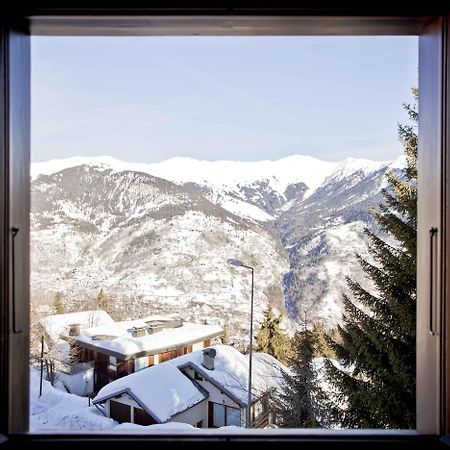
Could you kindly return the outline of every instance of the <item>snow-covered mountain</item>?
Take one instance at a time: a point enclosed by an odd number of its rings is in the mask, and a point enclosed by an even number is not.
[[[115,306],[131,316],[152,311],[181,312],[191,320],[207,319],[234,325],[236,334],[246,335],[248,323],[249,278],[245,270],[225,265],[226,258],[237,257],[256,267],[256,316],[258,321],[268,300],[282,312],[284,304],[294,322],[302,313],[331,326],[341,319],[341,292],[346,289],[345,275],[362,277],[353,252],[366,253],[362,228],[375,226],[367,208],[382,202],[381,189],[386,186],[385,172],[400,169],[404,163],[402,157],[392,163],[350,159],[338,163],[323,161],[308,156],[296,155],[276,161],[243,162],[229,161],[199,161],[188,158],[175,158],[155,164],[131,164],[110,157],[88,158],[72,158],[32,164],[32,289],[34,298],[49,298],[61,290],[68,306],[95,296],[101,288],[116,299]]]
[[[278,210],[290,199],[308,196],[317,189],[336,167],[338,163],[323,161],[309,156],[295,155],[275,161],[258,161],[254,162],[234,161],[202,161],[184,157],[177,157],[158,163],[149,164],[135,163],[126,163],[111,157],[78,157],[32,164],[32,176],[36,177],[40,174],[51,174],[66,168],[85,164],[98,166],[118,171],[126,170],[143,172],[182,185],[188,184],[191,189],[195,189],[213,202],[241,216],[261,221],[273,220]]]
[[[289,269],[289,260],[277,238],[256,223],[239,217],[216,205],[189,188],[141,172],[117,171],[101,166],[82,165],[68,168],[58,172],[39,176],[32,183],[31,247],[32,274],[31,279],[33,299],[47,298],[51,302],[57,292],[62,292],[66,308],[78,309],[85,306],[87,300],[95,298],[100,289],[114,299],[113,312],[118,318],[139,317],[150,313],[167,312],[182,313],[186,319],[197,321],[207,320],[235,329],[230,335],[246,336],[249,322],[250,280],[249,273],[227,264],[227,258],[241,258],[256,268],[255,319],[260,320],[269,300],[282,312],[284,306],[282,284],[283,275]]]

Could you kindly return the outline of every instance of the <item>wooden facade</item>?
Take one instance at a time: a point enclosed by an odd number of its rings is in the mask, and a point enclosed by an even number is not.
[[[259,398],[259,399],[255,401],[252,407],[252,428],[266,428],[269,424],[269,395],[270,394],[266,393]]]
[[[134,423],[140,425],[144,425],[144,426],[156,424],[158,423],[153,417],[144,410],[140,408],[134,407]]]
[[[130,405],[117,400],[111,399],[109,401],[109,416],[115,420],[119,423],[133,423],[144,426],[157,424],[158,422],[149,414],[143,409],[139,407]]]
[[[131,422],[130,418],[131,416],[131,406],[114,400],[110,400],[109,404],[110,412],[110,417],[114,418],[117,422],[122,423],[127,422]]]
[[[77,363],[95,361],[94,376],[94,391],[97,392],[104,386],[110,382],[135,372],[135,359],[131,358],[126,360],[118,358],[112,357],[106,352],[90,349],[77,344],[71,343],[71,363]],[[172,350],[148,356],[148,367],[152,366],[156,364],[168,361],[177,357],[185,355],[193,352],[193,344],[181,346]],[[203,348],[210,346],[211,341],[208,339],[202,342]]]

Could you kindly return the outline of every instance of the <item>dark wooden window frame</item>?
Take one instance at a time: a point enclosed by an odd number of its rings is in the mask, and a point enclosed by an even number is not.
[[[224,422],[225,422],[224,426],[228,426],[227,419],[227,411],[231,409],[239,411],[241,420],[242,418],[242,413],[240,409],[236,407],[234,407],[219,403],[210,401],[208,401],[208,420],[211,419],[209,423],[208,424],[209,427],[214,428],[218,428],[220,427],[215,427],[213,426],[214,418],[214,411],[215,405],[224,408]]]
[[[130,440],[156,442],[160,445],[173,446],[174,441],[219,446],[251,442],[272,445],[279,443],[306,448],[381,448],[391,447],[418,448],[438,448],[445,441],[449,442],[450,368],[449,354],[450,314],[447,295],[450,279],[447,264],[450,248],[447,230],[450,219],[450,158],[446,157],[450,144],[450,97],[450,58],[449,7],[428,5],[406,7],[378,5],[351,7],[342,3],[333,7],[317,1],[297,8],[284,8],[277,4],[267,7],[251,8],[239,5],[215,8],[181,8],[170,3],[150,7],[134,1],[122,2],[122,7],[105,7],[103,2],[94,0],[88,3],[67,1],[65,7],[37,2],[27,10],[16,5],[5,5],[1,15],[0,52],[0,300],[0,427],[0,444],[12,447],[21,444],[40,446],[80,445],[84,442],[122,446]],[[374,35],[419,35],[420,111],[419,180],[427,180],[419,186],[418,271],[418,414],[417,431],[356,430],[352,431],[302,430],[249,431],[245,433],[217,435],[205,434],[166,436],[72,434],[40,435],[28,433],[29,269],[29,207],[30,91],[30,34],[43,35]],[[430,260],[430,233],[431,228],[438,228],[435,256]],[[430,327],[430,314],[435,318]]]

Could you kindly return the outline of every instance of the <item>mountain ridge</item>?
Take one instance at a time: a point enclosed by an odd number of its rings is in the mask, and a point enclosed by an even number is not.
[[[342,319],[341,293],[346,291],[345,276],[350,275],[362,281],[363,275],[354,257],[354,251],[368,258],[363,229],[376,227],[368,209],[384,201],[380,192],[387,187],[386,172],[401,170],[403,158],[385,162],[349,158],[312,177],[323,181],[313,191],[291,166],[286,186],[253,172],[251,179],[241,171],[242,184],[236,181],[236,174],[224,171],[217,184],[201,183],[202,173],[193,173],[202,163],[191,159],[191,170],[187,167],[185,158],[170,159],[157,175],[148,173],[149,165],[138,165],[132,170],[130,164],[108,158],[71,158],[32,166],[32,234],[33,290],[50,298],[58,291],[63,291],[72,307],[77,297],[87,295],[92,298],[100,287],[129,303],[136,296],[139,311],[151,307],[159,312],[172,312],[181,306],[192,321],[208,316],[223,325],[237,317],[237,334],[244,340],[248,312],[242,300],[249,293],[244,272],[224,266],[225,259],[236,257],[257,268],[259,296],[256,314],[258,322],[267,303],[273,302],[279,312],[287,312],[290,319],[285,326],[293,326],[307,313],[311,321],[323,321],[330,328]],[[165,170],[185,180],[176,182],[160,176]],[[311,160],[291,157],[281,164]],[[169,171],[171,164],[184,169],[173,172]],[[212,162],[218,168],[223,171],[223,162]],[[222,181],[227,175],[233,180],[224,185]],[[246,162],[243,167],[251,167],[258,163]],[[56,264],[46,261],[54,256]],[[236,276],[245,278],[237,283]]]

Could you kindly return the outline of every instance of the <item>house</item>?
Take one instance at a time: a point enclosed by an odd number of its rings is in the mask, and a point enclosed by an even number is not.
[[[93,391],[97,392],[103,387],[110,382],[143,369],[204,348],[211,345],[211,340],[223,334],[223,330],[220,326],[188,323],[170,317],[160,316],[150,316],[142,319],[114,322],[88,328],[84,328],[78,324],[74,323],[59,336],[70,343],[71,349],[72,364],[82,364],[95,362]]]
[[[171,422],[182,422],[201,428],[213,428],[232,425],[237,426],[245,426],[246,411],[248,406],[248,355],[243,355],[231,346],[220,345],[185,355],[112,382],[101,389],[93,401],[93,405],[103,405],[105,415],[121,422],[128,422],[144,425]],[[270,355],[263,353],[253,353],[252,362],[252,400],[251,405],[252,427],[263,428],[270,425],[268,402],[271,395],[282,386],[283,378],[282,373],[288,369]]]
[[[31,342],[31,355],[40,359],[41,347],[41,337],[44,337],[44,358],[47,362],[46,366],[51,371],[48,375],[52,382],[60,381],[69,392],[79,395],[87,395],[93,392],[94,388],[94,361],[86,362],[79,362],[74,359],[74,351],[66,340],[61,338],[75,323],[79,328],[88,329],[92,327],[110,325],[115,323],[108,313],[102,310],[91,310],[78,312],[50,315],[42,318],[34,323],[31,330],[32,337]]]
[[[40,336],[44,336],[45,342],[48,347],[51,348],[59,344],[61,339],[60,335],[65,333],[65,331],[69,329],[71,325],[76,323],[82,328],[89,328],[104,325],[110,325],[114,323],[114,321],[106,311],[100,310],[90,310],[88,311],[84,311],[60,314],[56,314],[48,315],[38,320],[33,326],[35,333]]]

